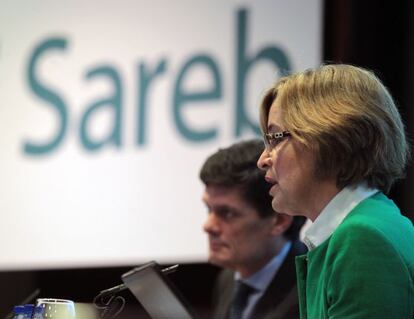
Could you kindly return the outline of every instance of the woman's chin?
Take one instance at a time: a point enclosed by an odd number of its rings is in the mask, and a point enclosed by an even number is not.
[[[282,208],[280,204],[280,201],[275,197],[273,197],[272,202],[272,206],[273,210],[279,213],[285,213],[282,210]]]
[[[289,208],[288,210],[284,204],[283,206],[283,202],[278,199],[277,197],[273,197],[272,202],[272,206],[273,210],[279,213],[282,213],[287,215],[291,215]]]

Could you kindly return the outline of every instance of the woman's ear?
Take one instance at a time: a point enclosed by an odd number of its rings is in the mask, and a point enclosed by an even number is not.
[[[292,223],[293,219],[293,216],[275,212],[273,217],[272,215],[272,235],[277,236],[279,236],[285,233]]]

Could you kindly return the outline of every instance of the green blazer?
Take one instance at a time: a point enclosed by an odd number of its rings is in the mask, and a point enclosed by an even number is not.
[[[382,193],[378,193],[363,201],[352,210],[330,237],[313,250],[304,255],[296,257],[296,266],[301,319],[321,319],[325,318],[336,319],[414,319],[414,228],[410,220],[401,215],[397,206]]]

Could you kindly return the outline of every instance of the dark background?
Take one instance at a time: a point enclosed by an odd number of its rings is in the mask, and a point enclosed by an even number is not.
[[[347,63],[365,67],[374,71],[390,90],[398,104],[405,123],[410,141],[412,141],[414,134],[414,117],[412,105],[414,101],[414,21],[413,2],[408,0],[388,1],[326,0],[324,4],[323,51],[323,61]],[[137,265],[124,265],[126,267],[32,271],[0,272],[0,318],[4,317],[11,309],[13,305],[20,303],[37,288],[41,288],[41,297],[55,297],[71,299],[80,302],[90,303],[99,291],[120,284],[121,275]],[[218,268],[205,264],[182,264],[177,272],[168,276],[196,312],[207,319],[210,300],[210,293]],[[408,169],[406,179],[395,185],[390,196],[399,206],[404,214],[414,221],[414,199],[409,190],[414,183],[414,172],[411,164]],[[128,306],[123,313],[125,317],[148,318],[138,303],[128,290],[121,294],[126,298]]]

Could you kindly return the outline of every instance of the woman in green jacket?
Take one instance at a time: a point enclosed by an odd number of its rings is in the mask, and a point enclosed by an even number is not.
[[[306,216],[312,223],[305,233],[305,242],[310,250],[306,255],[298,257],[296,262],[301,318],[319,319],[326,318],[357,319],[414,318],[414,229],[411,221],[402,215],[396,205],[385,196],[395,181],[403,177],[410,152],[400,115],[389,92],[373,73],[364,69],[348,65],[325,65],[318,68],[298,73],[282,78],[268,90],[261,104],[260,116],[266,147],[258,162],[258,166],[266,172],[266,179],[271,185],[272,205],[275,210],[282,213]]]

